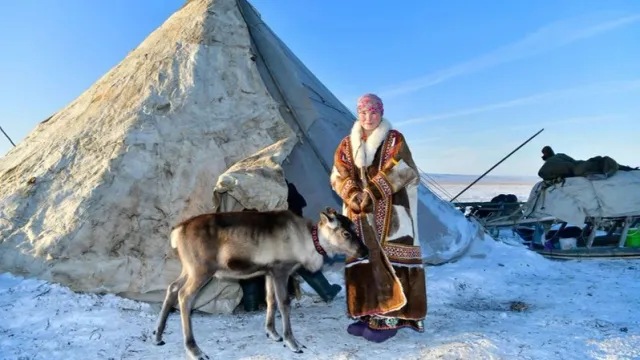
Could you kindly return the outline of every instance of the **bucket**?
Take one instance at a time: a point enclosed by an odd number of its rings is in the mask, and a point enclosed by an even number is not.
[[[640,230],[636,228],[632,229],[629,229],[627,235],[625,245],[627,247],[640,247]]]
[[[561,238],[559,239],[560,247],[562,250],[568,250],[573,249],[577,247],[577,239],[575,238]]]

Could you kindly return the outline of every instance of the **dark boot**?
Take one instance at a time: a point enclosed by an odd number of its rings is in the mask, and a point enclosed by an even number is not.
[[[366,340],[377,343],[381,343],[393,337],[398,333],[398,329],[392,329],[378,330],[369,328],[365,328],[362,335]]]
[[[315,272],[317,273],[312,273],[306,269],[300,268],[297,272],[316,292],[324,301],[329,302],[341,291],[342,287],[336,284],[331,285],[321,271]]]
[[[287,289],[288,287],[288,293],[289,299],[294,299],[292,298],[300,299],[301,297],[301,292],[300,283],[298,279],[293,276],[290,276],[289,279]]]
[[[244,308],[246,312],[259,311],[260,305],[265,303],[266,292],[265,289],[265,276],[255,277],[255,278],[239,280],[241,286],[243,291],[242,303]]]
[[[352,335],[355,336],[363,336],[364,331],[368,328],[368,324],[366,322],[360,321],[356,321],[348,326],[347,328],[347,332]]]

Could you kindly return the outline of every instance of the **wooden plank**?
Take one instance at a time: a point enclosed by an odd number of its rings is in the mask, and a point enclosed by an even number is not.
[[[519,219],[513,220],[491,221],[485,222],[484,226],[488,227],[492,227],[509,226],[514,225],[527,224],[547,222],[560,222],[560,220],[554,217],[550,216],[549,217],[539,218]]]
[[[622,229],[619,240],[618,247],[621,248],[625,247],[625,244],[629,229],[633,221],[633,217],[627,217],[625,220],[623,229]]]
[[[564,250],[556,249],[551,250],[545,249],[536,249],[532,250],[548,258],[563,259],[587,259],[624,258],[640,258],[640,248],[636,247],[635,248],[629,247],[622,248],[615,246],[610,246],[604,247],[580,248]]]
[[[597,218],[593,221],[591,230],[588,237],[586,247],[588,248],[592,248],[592,247],[595,237],[598,228],[600,224],[600,220],[601,219]]]
[[[502,203],[482,202],[456,202],[452,203],[457,207],[462,206],[497,206],[501,207],[506,205],[510,205],[512,206],[517,205],[521,205],[519,206],[526,204],[525,202],[507,203]]]

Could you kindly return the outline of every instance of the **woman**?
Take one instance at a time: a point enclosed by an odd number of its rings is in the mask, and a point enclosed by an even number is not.
[[[348,315],[357,320],[346,329],[350,334],[363,337],[370,341],[381,342],[393,337],[399,328],[408,327],[420,332],[424,332],[423,323],[427,308],[425,271],[422,265],[417,222],[417,203],[419,174],[403,135],[392,128],[387,120],[383,119],[384,109],[381,99],[374,94],[365,94],[357,102],[358,118],[348,136],[342,140],[336,151],[330,180],[332,188],[343,200],[343,212],[356,223],[356,230],[371,251],[367,259],[346,259],[345,277]]]

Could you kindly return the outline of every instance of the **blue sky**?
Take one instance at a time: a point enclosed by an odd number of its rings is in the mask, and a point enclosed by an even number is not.
[[[535,175],[541,163],[539,150],[547,144],[578,159],[605,154],[627,165],[640,167],[640,1],[606,1],[584,0],[562,1],[424,1],[388,3],[357,0],[344,1],[252,0],[265,21],[327,87],[353,110],[357,96],[369,91],[380,94],[385,102],[387,118],[408,137],[418,165],[426,172],[472,174],[482,173],[542,127],[545,131],[491,173],[497,175]],[[182,5],[183,1],[117,0],[98,2],[74,0],[48,1],[26,0],[7,2],[0,13],[0,80],[0,126],[19,142],[36,124],[73,100],[123,58]],[[12,146],[0,136],[0,155]]]

